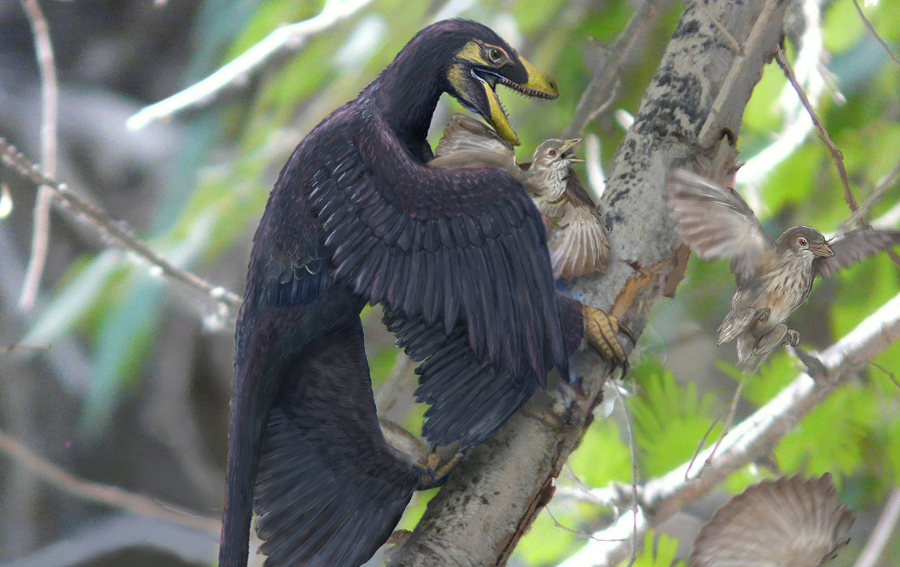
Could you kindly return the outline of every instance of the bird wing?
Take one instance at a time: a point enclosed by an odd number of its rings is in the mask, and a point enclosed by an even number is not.
[[[428,166],[443,169],[468,169],[489,167],[493,167],[506,169],[515,175],[515,171],[511,170],[512,159],[509,156],[495,152],[491,152],[470,150],[466,150],[447,154],[441,155],[428,162]]]
[[[731,268],[739,286],[753,277],[757,268],[757,260],[761,254],[775,250],[775,243],[764,231],[752,210],[735,191],[723,188],[694,173],[681,169],[672,169],[668,175],[667,184],[669,213],[681,238],[701,259],[708,260],[731,258]]]
[[[540,387],[546,387],[546,375],[528,375],[518,379],[505,369],[497,370],[490,362],[478,360],[472,352],[467,340],[465,329],[459,327],[448,336],[441,326],[428,326],[421,316],[411,320],[398,310],[385,311],[383,321],[389,330],[397,336],[397,343],[413,361],[422,363],[415,372],[419,375],[419,387],[416,391],[417,401],[426,403],[431,406],[425,413],[423,435],[429,445],[443,446],[458,441],[461,447],[478,446],[492,436],[533,394]],[[565,339],[567,353],[573,353],[581,346],[584,326],[581,303],[561,295],[557,295],[560,315],[565,320],[563,327],[567,332]]]
[[[571,170],[565,191],[566,199],[561,224],[565,225],[562,231],[555,232],[550,240],[551,261],[554,268],[554,277],[570,279],[592,272],[605,270],[609,260],[608,227],[596,207],[592,199],[584,188],[575,172]]]
[[[435,151],[436,158],[460,152],[490,153],[502,156],[509,163],[515,163],[515,151],[513,147],[488,126],[481,122],[461,114],[455,114],[447,125]]]
[[[331,277],[374,304],[383,303],[390,309],[400,309],[409,320],[421,315],[430,327],[441,321],[448,335],[463,321],[476,360],[490,360],[498,369],[502,367],[518,378],[528,372],[543,376],[555,367],[567,377],[567,362],[542,217],[516,180],[500,169],[448,170],[429,168],[415,161],[377,116],[357,108],[352,136],[325,141],[321,167],[312,176],[308,194],[331,255]]]
[[[900,230],[871,228],[860,228],[835,237],[827,243],[834,253],[833,257],[819,257],[814,260],[814,266],[824,277],[829,278],[836,272],[877,253],[890,249],[894,246],[900,245]]]
[[[828,473],[821,478],[805,480],[798,476],[763,482],[750,488],[724,505],[702,529],[694,542],[694,548],[689,560],[691,567],[770,567],[774,566],[815,567],[827,558],[833,557],[837,550],[849,541],[847,534],[856,516],[844,506],[837,506],[837,495]]]
[[[258,517],[255,528],[262,541],[260,551],[268,556],[265,565],[271,567],[294,565],[322,566],[359,565],[365,562],[389,536],[418,485],[419,475],[410,458],[387,445],[379,428],[366,360],[361,323],[334,333],[325,335],[303,349],[286,369],[281,387],[270,413],[255,486],[253,504]]]

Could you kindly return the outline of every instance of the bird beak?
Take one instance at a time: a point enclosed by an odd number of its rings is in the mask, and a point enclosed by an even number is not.
[[[577,139],[565,140],[561,149],[561,154],[564,158],[573,163],[582,163],[586,160],[574,157],[574,153],[566,153],[572,148],[579,143],[580,143],[581,139],[579,138]]]
[[[825,243],[820,244],[810,244],[810,250],[815,256],[826,257],[832,257],[835,255],[833,250]]]
[[[554,80],[523,58],[519,56],[519,60],[527,73],[527,81],[523,83],[516,83],[506,79],[500,83],[527,96],[549,99],[554,99],[558,97],[558,91]],[[485,81],[481,81],[489,107],[489,115],[485,117],[501,137],[514,146],[520,145],[519,138],[510,125],[506,115],[492,86]]]

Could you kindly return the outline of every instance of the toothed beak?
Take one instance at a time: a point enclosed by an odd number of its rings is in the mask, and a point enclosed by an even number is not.
[[[484,117],[494,128],[501,137],[514,146],[520,145],[519,138],[511,126],[494,89],[496,84],[505,86],[526,96],[545,99],[554,99],[558,97],[558,91],[555,83],[552,78],[535,67],[522,57],[518,58],[527,73],[528,80],[524,83],[518,83],[495,73],[491,73],[496,81],[493,87],[487,80],[481,80],[489,108],[489,115]]]

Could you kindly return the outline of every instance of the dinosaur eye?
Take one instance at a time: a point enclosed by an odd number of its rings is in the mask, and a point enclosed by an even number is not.
[[[499,62],[502,58],[502,53],[499,49],[495,48],[488,48],[488,56],[492,62]]]
[[[808,243],[806,239],[800,236],[797,240],[797,244],[802,247],[804,247],[804,248],[808,246]]]
[[[553,149],[551,149],[548,151],[548,155],[552,157],[557,155],[557,151]]]

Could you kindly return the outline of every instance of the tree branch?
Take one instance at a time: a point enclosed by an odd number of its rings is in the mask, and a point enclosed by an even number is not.
[[[41,97],[42,105],[41,128],[41,159],[44,174],[49,177],[54,177],[56,172],[57,152],[57,134],[58,90],[53,51],[48,26],[37,0],[21,0],[32,29],[41,80]],[[44,271],[50,236],[50,210],[52,195],[47,187],[41,186],[38,191],[33,214],[32,246],[19,306],[27,312],[33,307]]]
[[[726,436],[718,448],[716,457],[706,467],[689,467],[689,462],[663,476],[639,487],[639,503],[642,511],[650,517],[639,528],[642,532],[665,521],[689,503],[699,499],[718,485],[729,475],[749,463],[766,455],[814,409],[839,387],[851,379],[875,357],[900,339],[900,295],[897,295],[838,342],[821,353],[819,357],[825,368],[825,375],[816,381],[804,372],[774,398],[737,426]],[[619,542],[603,546],[591,540],[576,556],[596,558],[602,554],[621,560],[628,551]],[[700,453],[695,462],[704,462],[710,457],[713,447]],[[604,531],[593,534],[597,538],[607,537]],[[567,562],[566,567],[574,567],[583,563]],[[626,513],[617,520],[617,524],[626,520]]]
[[[698,136],[704,126],[718,138],[722,132],[739,133],[743,109],[781,34],[785,2],[756,0],[736,4],[722,0],[709,3],[708,13],[726,24],[732,36],[745,44],[741,63],[708,14],[692,4],[687,7],[640,107],[637,119],[617,152],[603,201],[613,228],[610,237],[612,261],[604,274],[589,276],[569,284],[568,292],[588,304],[624,311],[623,320],[634,330],[643,329],[650,309],[663,293],[666,278],[676,264],[676,237],[665,206],[665,173],[675,160],[684,160],[700,151],[713,152],[718,147],[702,148]],[[591,352],[574,356],[570,372],[583,378],[578,392],[557,381],[547,392],[540,392],[489,441],[471,452],[431,503],[412,536],[397,554],[395,564],[404,567],[431,565],[504,565],[523,534],[552,495],[555,477],[593,419],[593,409],[602,397],[602,386],[610,367]],[[719,101],[715,118],[708,120],[714,103],[725,87],[728,94]],[[742,73],[730,73],[735,64],[741,65]]]
[[[881,46],[890,58],[900,66],[900,61],[887,44],[876,31],[871,23],[865,15],[862,8],[859,4],[858,0],[853,0],[854,4],[859,15],[868,31]]]
[[[216,535],[220,533],[221,523],[217,520],[196,515],[192,513],[179,511],[172,506],[160,504],[150,498],[132,493],[117,487],[85,480],[72,475],[39,456],[1,430],[0,431],[0,450],[19,464],[31,469],[37,476],[49,484],[78,498],[124,510],[138,515],[164,519],[182,526]]]
[[[830,152],[844,189],[844,198],[852,212],[856,212],[858,208],[851,190],[847,173],[843,161],[843,155],[831,139],[821,120],[813,108],[804,90],[797,80],[790,64],[782,48],[778,46],[776,50],[776,60],[787,78],[797,93],[803,105],[806,109],[820,137],[828,148]]]
[[[594,65],[594,76],[582,95],[576,108],[573,118],[563,134],[563,138],[572,138],[580,135],[591,121],[610,104],[620,70],[627,60],[632,50],[646,34],[650,27],[654,24],[662,9],[670,4],[664,0],[644,0],[637,8],[623,31],[611,47],[601,50]]]
[[[135,237],[124,221],[115,221],[102,209],[68,190],[66,186],[55,181],[51,176],[41,173],[40,169],[4,139],[0,136],[0,160],[31,181],[50,190],[50,194],[62,202],[63,206],[81,216],[102,235],[113,236],[122,246],[160,269],[164,275],[199,290],[212,298],[233,308],[239,307],[242,301],[240,296],[220,286],[214,286],[198,276],[171,263],[152,250],[147,244]]]
[[[127,127],[132,130],[140,130],[154,121],[170,119],[174,115],[190,108],[204,106],[215,100],[225,89],[237,88],[246,85],[250,76],[273,62],[278,56],[298,51],[312,38],[353,14],[373,0],[327,0],[321,13],[313,18],[277,29],[264,39],[205,79],[170,97],[144,108],[126,121]]]

